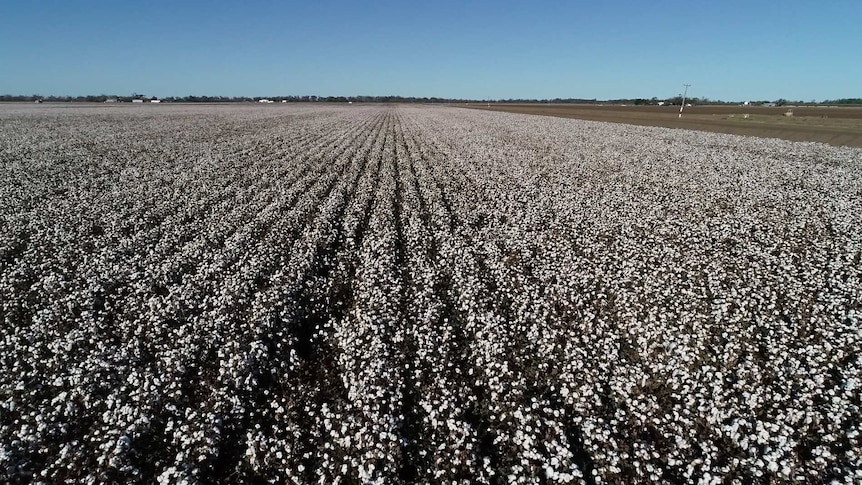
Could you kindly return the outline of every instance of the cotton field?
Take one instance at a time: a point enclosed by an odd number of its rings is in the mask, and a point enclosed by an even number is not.
[[[438,107],[374,106],[266,106],[6,107],[0,111],[0,482],[189,483],[268,481],[279,483],[738,483],[862,481],[862,150],[706,133]]]

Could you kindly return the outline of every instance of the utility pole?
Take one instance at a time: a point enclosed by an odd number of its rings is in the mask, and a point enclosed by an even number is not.
[[[687,93],[687,90],[690,86],[690,84],[684,84],[685,88],[685,90],[683,96],[680,110],[679,115],[678,117],[681,118],[682,116],[683,110],[685,106],[685,102]]]

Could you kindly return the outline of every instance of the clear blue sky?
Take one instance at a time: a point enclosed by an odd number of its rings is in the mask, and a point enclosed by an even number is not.
[[[390,95],[474,98],[584,98],[671,97],[681,92],[683,83],[691,83],[690,95],[729,100],[766,99],[818,100],[862,96],[862,0],[641,1],[427,1],[249,2],[179,1],[8,0],[0,7],[0,94],[80,95],[141,93],[158,96],[205,95]]]

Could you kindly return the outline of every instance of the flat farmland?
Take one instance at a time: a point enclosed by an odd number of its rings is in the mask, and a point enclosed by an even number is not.
[[[126,106],[1,105],[0,124],[0,482],[283,483],[681,483],[860,482],[862,474],[862,150],[822,144],[447,107],[342,105]]]
[[[844,146],[862,147],[862,107],[783,107],[707,105],[686,107],[682,118],[678,118],[679,106],[574,105],[566,104],[537,104],[471,103],[459,106],[480,109],[588,120],[685,129],[796,141],[812,141]],[[783,115],[790,109],[795,114],[792,118]]]

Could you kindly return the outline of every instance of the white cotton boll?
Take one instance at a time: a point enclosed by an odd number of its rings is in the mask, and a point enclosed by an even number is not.
[[[857,213],[857,149],[706,133],[427,106],[313,105],[274,115],[261,108],[175,106],[165,113],[109,114],[95,107],[54,113],[48,118],[6,112],[5,157],[16,162],[0,172],[0,198],[8,202],[0,250],[16,254],[0,266],[0,300],[32,320],[0,337],[0,355],[13,356],[2,377],[12,392],[0,406],[11,422],[0,434],[13,448],[62,450],[60,467],[73,472],[83,456],[94,456],[90,482],[111,466],[119,481],[141,481],[118,452],[122,436],[155,440],[144,460],[212,458],[220,447],[246,446],[242,473],[301,482],[286,469],[320,458],[319,479],[335,480],[341,457],[349,457],[359,481],[395,481],[407,425],[412,425],[424,477],[446,482],[458,471],[492,477],[485,454],[504,455],[505,473],[524,483],[544,467],[549,481],[574,480],[572,429],[600,475],[622,482],[659,481],[663,465],[690,478],[709,472],[712,483],[750,473],[806,482],[828,473],[855,476],[857,430],[849,427],[859,386],[853,351],[858,345],[854,296],[861,290],[855,264],[860,230],[846,215]],[[159,482],[195,481],[203,471],[178,467],[155,470]],[[813,456],[799,453],[793,435],[800,430],[817,438]],[[717,467],[727,442],[740,444],[739,456]],[[232,445],[226,429],[253,431]],[[686,470],[695,447],[704,461]],[[215,412],[224,413],[224,425],[213,425]],[[28,235],[19,255],[19,234]],[[164,422],[165,434],[150,429]]]

